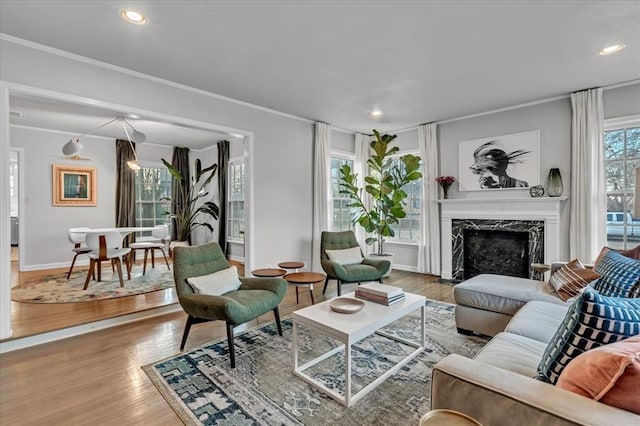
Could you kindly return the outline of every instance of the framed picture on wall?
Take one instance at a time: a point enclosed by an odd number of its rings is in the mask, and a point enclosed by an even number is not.
[[[540,130],[526,132],[459,142],[459,191],[471,191],[517,189],[526,188],[540,184],[540,153],[539,149],[540,141]]]
[[[97,206],[96,180],[96,167],[77,167],[65,165],[57,165],[53,164],[53,186],[52,190],[54,206]]]

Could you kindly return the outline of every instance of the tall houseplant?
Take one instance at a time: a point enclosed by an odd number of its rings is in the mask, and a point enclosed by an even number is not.
[[[200,159],[197,159],[195,165],[195,177],[189,186],[185,188],[182,184],[184,178],[179,170],[162,158],[163,163],[173,178],[177,180],[180,184],[178,186],[179,190],[177,194],[172,194],[172,197],[165,197],[162,199],[168,201],[172,204],[174,212],[164,212],[175,220],[176,232],[178,241],[188,241],[191,231],[197,227],[202,226],[213,232],[213,226],[200,218],[201,215],[208,216],[216,220],[219,218],[219,208],[217,204],[211,201],[202,201],[209,193],[205,189],[207,185],[211,182],[217,170],[218,165],[214,164],[202,170]]]
[[[375,235],[366,239],[367,244],[377,243],[377,255],[381,256],[385,254],[383,248],[385,238],[394,236],[394,232],[391,226],[407,215],[404,209],[404,200],[409,196],[402,188],[409,183],[421,178],[422,174],[419,170],[421,160],[419,156],[408,154],[400,157],[401,167],[395,166],[392,156],[400,150],[397,146],[391,147],[390,144],[398,135],[380,134],[377,130],[373,130],[375,138],[370,145],[373,153],[367,161],[371,173],[364,177],[365,184],[364,191],[371,196],[371,205],[365,202],[362,188],[358,187],[357,176],[347,164],[341,168],[340,193],[345,194],[352,200],[349,206],[352,210],[352,221],[363,227],[366,232]]]

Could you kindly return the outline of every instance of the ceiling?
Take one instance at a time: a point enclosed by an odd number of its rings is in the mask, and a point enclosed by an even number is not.
[[[0,32],[271,109],[357,131],[368,132],[373,128],[389,131],[548,98],[596,86],[603,86],[640,79],[640,1],[463,1],[166,1],[1,1]],[[124,22],[119,14],[124,7],[131,7],[147,15],[149,24],[140,26]],[[617,43],[625,43],[627,48],[611,56],[598,56],[598,49]],[[378,107],[384,114],[376,119],[369,114]]]

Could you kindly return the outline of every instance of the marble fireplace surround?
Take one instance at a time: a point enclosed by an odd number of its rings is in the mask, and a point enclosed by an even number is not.
[[[441,207],[441,275],[443,279],[454,279],[454,239],[452,223],[454,219],[460,220],[509,221],[542,221],[544,225],[544,253],[542,261],[550,261],[559,259],[560,245],[560,233],[559,226],[562,203],[566,201],[568,197],[545,197],[535,198],[454,199],[439,200]],[[456,222],[458,227],[461,222]]]

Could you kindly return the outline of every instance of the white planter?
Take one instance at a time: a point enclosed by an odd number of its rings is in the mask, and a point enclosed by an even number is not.
[[[368,252],[367,257],[384,260],[388,260],[391,264],[389,269],[387,273],[382,277],[385,278],[389,277],[392,271],[394,254],[392,253],[384,253],[383,255],[379,255],[376,253],[369,253]]]
[[[169,245],[169,252],[172,257],[173,255],[173,251],[175,247],[186,247],[190,246],[189,242],[187,241],[171,241]]]

